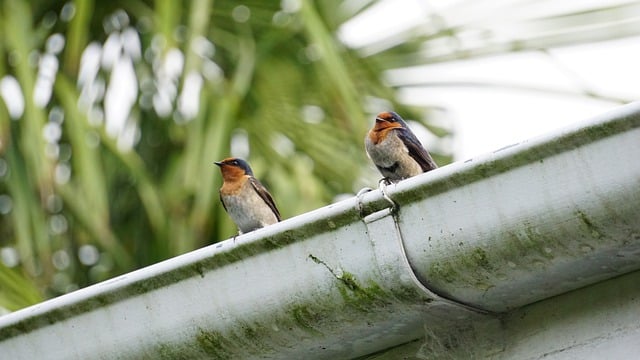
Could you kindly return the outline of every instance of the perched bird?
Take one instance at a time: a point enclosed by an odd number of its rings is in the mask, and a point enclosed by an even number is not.
[[[389,111],[378,114],[373,127],[365,138],[365,148],[369,157],[384,177],[393,183],[437,168],[436,164],[428,152],[422,145],[404,121],[397,113]]]
[[[241,234],[281,221],[281,217],[272,197],[265,187],[255,178],[249,164],[244,160],[237,158],[229,158],[214,163],[220,167],[223,178],[223,184],[219,191],[220,195],[220,199],[226,211],[239,228]]]

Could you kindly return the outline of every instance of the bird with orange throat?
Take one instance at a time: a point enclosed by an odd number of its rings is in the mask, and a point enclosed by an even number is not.
[[[281,217],[279,212],[271,195],[263,185],[255,178],[249,165],[245,160],[237,158],[229,158],[214,163],[220,167],[223,179],[223,183],[220,189],[220,199],[225,209],[238,228],[240,234],[249,232],[280,221]]]
[[[393,183],[437,168],[436,164],[430,155],[404,121],[397,113],[390,111],[379,113],[376,117],[374,125],[365,138],[365,148],[368,155],[385,179]]]

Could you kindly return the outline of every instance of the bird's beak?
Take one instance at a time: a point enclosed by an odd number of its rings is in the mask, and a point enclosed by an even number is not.
[[[379,123],[380,122],[386,122],[388,121],[384,119],[379,117],[376,117],[375,121]]]
[[[223,164],[222,162],[217,161],[215,162],[214,163],[214,164],[221,167]]]

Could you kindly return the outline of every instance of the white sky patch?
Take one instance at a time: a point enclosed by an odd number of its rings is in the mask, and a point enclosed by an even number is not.
[[[177,82],[183,70],[184,64],[184,54],[179,50],[175,48],[168,50],[164,58],[156,69],[157,87],[157,91],[153,98],[153,102],[154,108],[159,115],[165,117],[171,114],[173,107],[173,102],[177,95]]]
[[[377,2],[366,10],[342,25],[338,31],[338,36],[340,40],[348,46],[357,48],[373,44],[382,38],[386,38],[390,35],[404,31],[424,21],[428,13],[419,0],[387,0]]]
[[[3,99],[11,118],[16,119],[20,118],[24,112],[25,106],[25,99],[19,84],[13,76],[7,75],[0,80],[0,97]]]
[[[18,252],[15,248],[11,247],[4,247],[0,249],[0,259],[5,266],[11,268],[17,266],[20,262],[20,256]],[[0,207],[0,212],[2,211],[2,207]]]
[[[302,115],[302,119],[306,122],[312,124],[319,124],[324,120],[326,115],[324,111],[321,107],[314,105],[304,105],[301,111]]]
[[[53,34],[47,39],[46,44],[46,52],[52,54],[59,54],[64,48],[65,42],[65,38],[62,34],[56,33],[57,34]]]
[[[163,64],[162,70],[165,76],[172,79],[177,79],[182,72],[184,65],[184,55],[179,49],[173,48],[167,52],[165,60]]]
[[[640,37],[631,37],[623,39],[609,41],[593,44],[587,44],[553,49],[549,52],[560,62],[582,78],[588,87],[597,92],[619,97],[631,99],[640,98],[640,73],[639,69],[640,59]]]
[[[302,4],[301,3],[302,0],[281,0],[281,6],[282,10],[289,13],[293,13],[298,12],[301,8]]]
[[[138,32],[132,27],[128,27],[123,30],[121,37],[121,41],[123,46],[124,52],[130,56],[135,62],[140,59],[142,55],[141,44]]]
[[[121,38],[120,33],[116,32],[112,32],[108,37],[103,46],[101,64],[104,69],[111,69],[114,65],[116,61],[120,58],[123,44]]]
[[[248,158],[250,153],[250,145],[248,135],[246,131],[241,129],[236,129],[233,133],[231,138],[230,145],[230,149],[232,157],[244,158]]]
[[[91,42],[85,49],[82,54],[80,62],[80,67],[78,77],[78,85],[82,85],[87,84],[94,81],[98,73],[100,66],[100,61],[102,54],[102,48],[99,43],[95,42]]]
[[[90,123],[96,126],[104,122],[107,134],[117,139],[117,143],[120,150],[127,151],[131,149],[139,139],[139,130],[136,123],[131,117],[131,111],[138,99],[139,88],[134,66],[134,62],[140,59],[142,54],[140,39],[136,30],[125,25],[129,21],[120,15],[127,15],[117,14],[110,19],[117,22],[116,26],[103,45],[95,42],[88,45],[82,55],[78,79],[78,84],[81,89],[79,104],[87,114]],[[99,74],[101,68],[109,73],[108,86]],[[122,32],[116,31],[123,27]]]
[[[400,91],[401,98],[408,103],[424,105],[430,103],[446,107],[454,124],[453,137],[453,148],[455,160],[463,160],[552,131],[559,129],[573,123],[590,118],[619,105],[615,103],[601,102],[575,97],[533,95],[527,92],[497,89],[486,91],[480,89],[458,88],[416,88]]]
[[[275,133],[271,139],[270,143],[272,148],[282,156],[285,157],[289,157],[293,155],[295,151],[295,145],[291,139],[285,135],[281,133]]]
[[[203,79],[199,72],[195,71],[191,71],[186,77],[184,83],[178,102],[178,110],[184,119],[189,120],[194,119],[199,110],[200,102],[200,94],[203,84]]]
[[[166,117],[170,115],[172,111],[172,96],[170,92],[166,90],[159,90],[153,96],[152,103],[153,101],[153,107],[157,114],[162,117]]]
[[[57,143],[60,139],[62,134],[62,129],[60,123],[51,122],[47,122],[44,126],[42,130],[42,134],[44,139],[49,143],[53,143],[53,144]]]
[[[36,106],[45,107],[51,99],[52,90],[59,64],[57,57],[54,55],[46,53],[40,58],[38,75],[36,81],[34,91],[34,102]]]
[[[141,135],[139,128],[136,123],[132,121],[125,122],[125,124],[117,139],[117,146],[119,150],[123,152],[127,152],[131,150],[139,140]]]
[[[193,41],[191,45],[191,50],[195,53],[202,58],[206,58],[208,59],[212,58],[215,53],[215,45],[209,40],[205,37],[201,36],[197,36]]]
[[[95,105],[95,103],[100,101],[104,95],[105,89],[104,81],[97,76],[100,69],[100,62],[102,55],[102,48],[99,43],[93,42],[84,50],[81,57],[80,66],[78,77],[78,85],[80,89],[80,95],[78,101],[80,108],[86,111],[90,112]]]
[[[406,85],[430,83],[481,83],[526,86],[567,91],[575,90],[575,82],[566,76],[568,75],[551,62],[549,57],[539,52],[528,52],[524,53],[508,54],[470,60],[455,61],[431,65],[391,70],[385,73],[385,81],[391,85]]]
[[[124,130],[132,108],[137,99],[138,90],[138,86],[132,60],[126,56],[122,56],[114,63],[104,101],[106,129],[108,134],[114,137],[121,135]]]

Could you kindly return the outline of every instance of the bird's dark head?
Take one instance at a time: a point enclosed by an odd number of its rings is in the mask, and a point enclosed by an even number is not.
[[[245,175],[253,176],[253,172],[249,165],[245,160],[238,158],[228,158],[214,163],[220,167],[223,177],[226,180],[244,176]]]
[[[404,120],[397,113],[390,111],[386,111],[380,113],[376,116],[374,129],[381,130],[393,128],[406,127]]]

